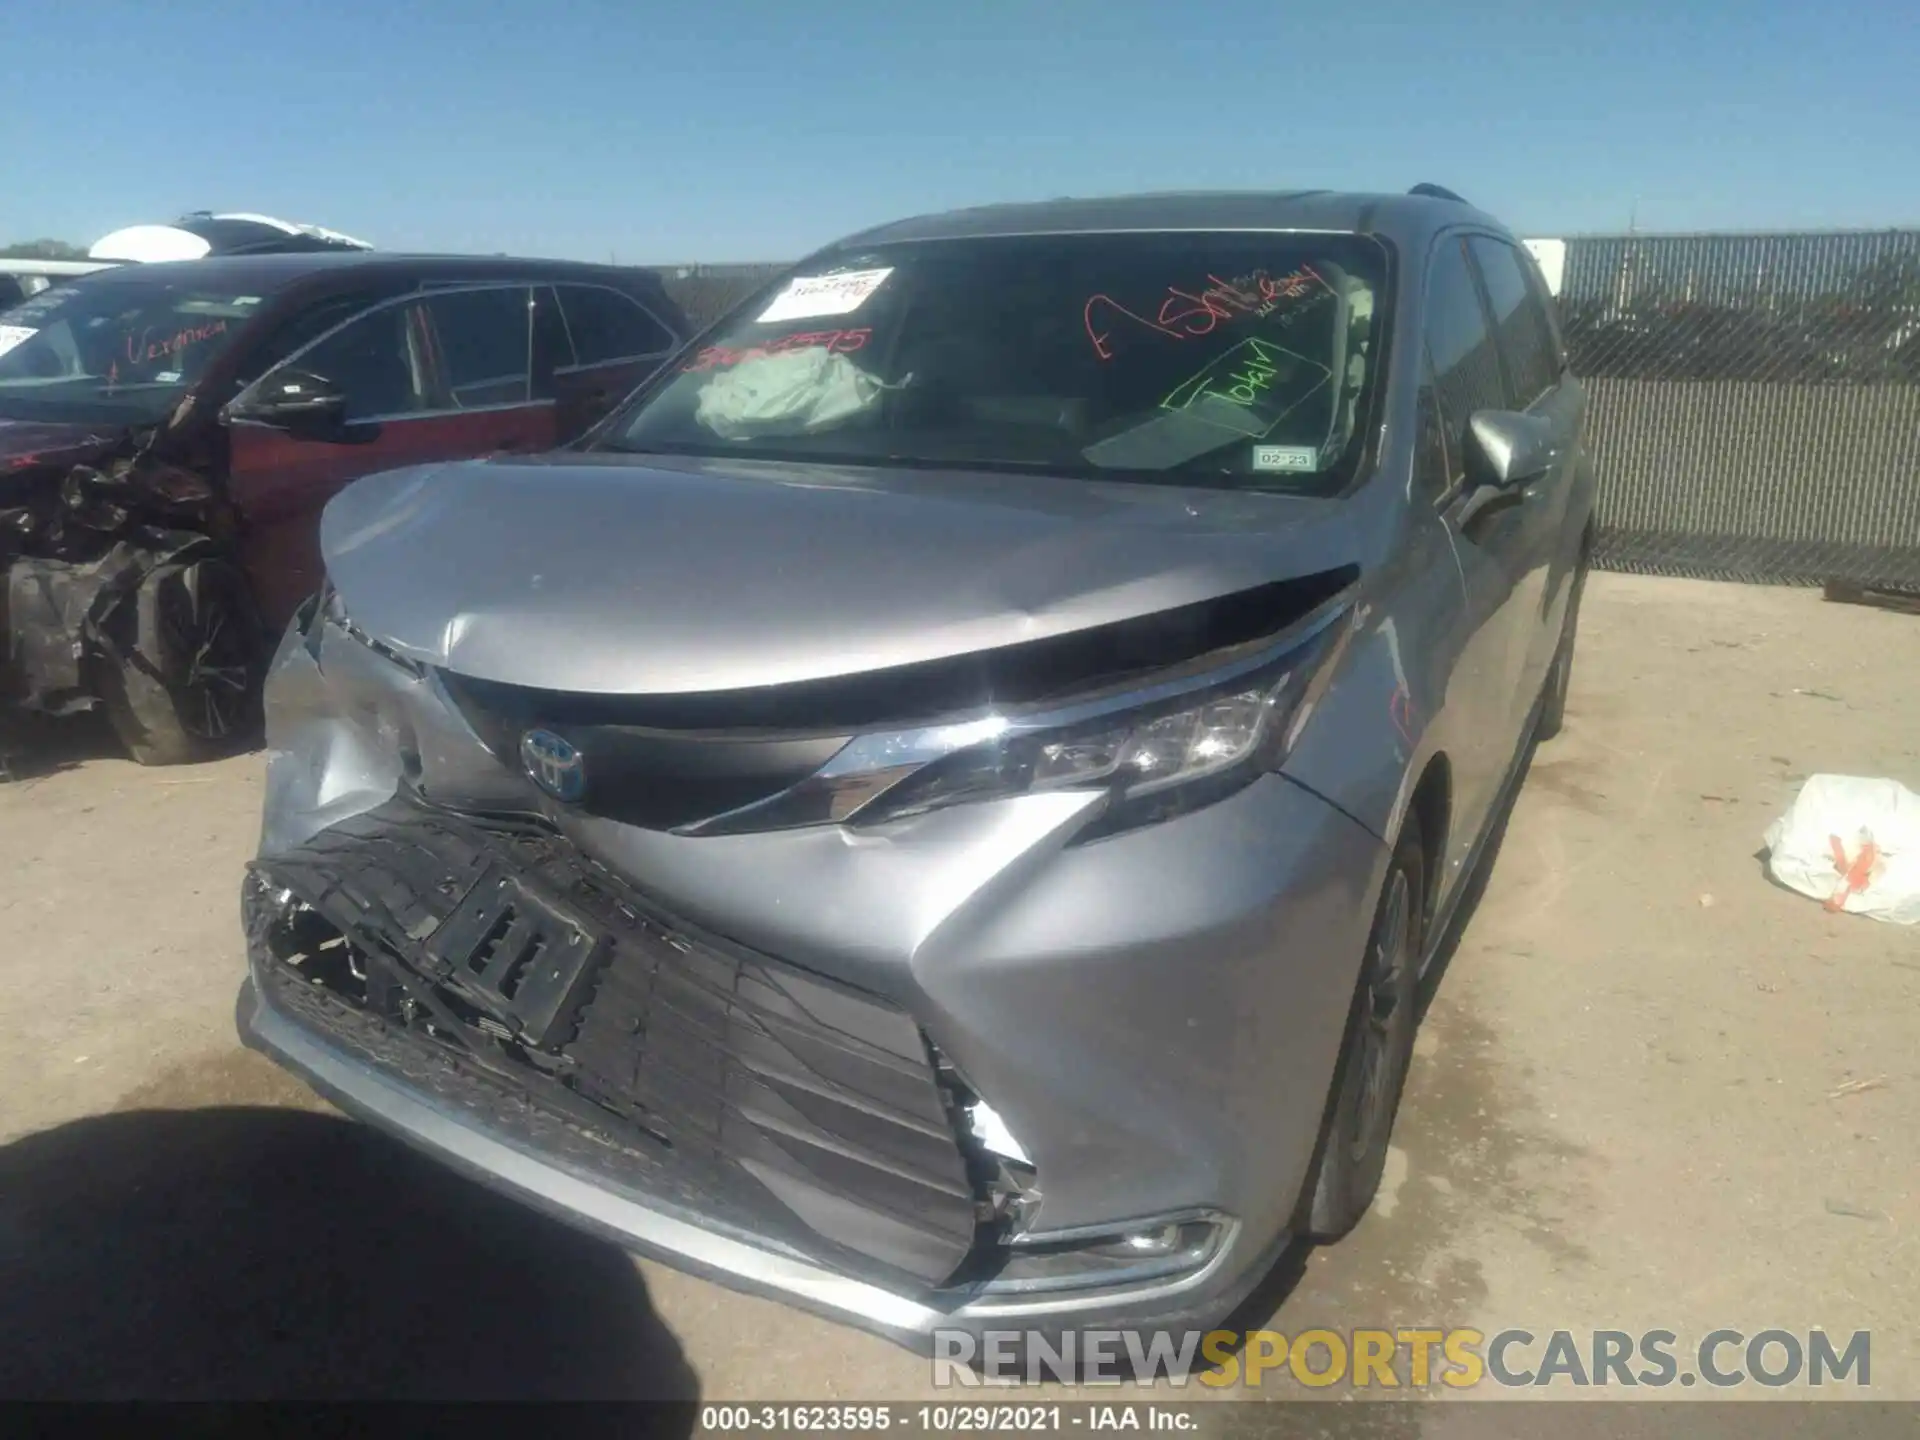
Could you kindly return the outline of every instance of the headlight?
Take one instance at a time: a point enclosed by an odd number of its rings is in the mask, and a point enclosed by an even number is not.
[[[948,725],[856,737],[818,772],[778,796],[685,828],[687,834],[745,833],[827,823],[878,824],[958,804],[1050,791],[1097,790],[1110,794],[1108,825],[1141,823],[1221,797],[1277,765],[1294,742],[1348,632],[1345,603],[1335,603],[1284,640],[1254,647],[1201,673],[1037,713],[986,716]]]
[[[863,824],[901,818],[954,804],[1050,790],[1105,789],[1117,802],[1136,800],[1237,768],[1257,753],[1291,691],[1292,670],[1281,674],[1171,710],[1148,709],[1117,720],[1018,733],[1014,730],[923,766],[860,807],[849,817]]]

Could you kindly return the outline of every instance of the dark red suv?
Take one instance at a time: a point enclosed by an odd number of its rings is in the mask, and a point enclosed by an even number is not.
[[[142,763],[170,763],[215,753],[249,725],[265,643],[321,581],[316,527],[323,505],[348,482],[375,471],[426,461],[549,449],[580,434],[682,345],[690,326],[652,271],[506,258],[414,257],[361,252],[263,255],[120,267],[48,290],[0,315],[0,701],[59,715],[103,703],[128,751]]]

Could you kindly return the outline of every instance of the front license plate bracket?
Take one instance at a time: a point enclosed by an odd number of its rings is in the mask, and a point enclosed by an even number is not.
[[[502,865],[489,866],[422,945],[431,974],[484,1009],[528,1045],[545,1050],[568,1027],[608,945],[605,933],[524,884]]]

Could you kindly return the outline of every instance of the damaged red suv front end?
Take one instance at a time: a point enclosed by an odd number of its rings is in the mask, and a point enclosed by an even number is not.
[[[221,481],[221,459],[207,394],[225,382],[229,353],[263,307],[263,297],[209,290],[199,280],[138,267],[52,288],[5,312],[0,328],[0,709],[61,716],[103,705],[128,753],[148,764],[197,758],[236,735],[252,702],[262,636],[228,617],[250,618],[244,582],[232,556],[239,527]]]
[[[95,663],[130,660],[141,642],[140,595],[143,580],[213,549],[215,536],[228,529],[212,486],[194,471],[151,458],[149,431],[0,420],[0,643],[0,702],[59,716],[88,708],[100,697]]]

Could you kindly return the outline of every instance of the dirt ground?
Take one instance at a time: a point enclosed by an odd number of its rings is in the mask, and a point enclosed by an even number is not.
[[[1244,1321],[1296,1333],[1308,1326],[1670,1330],[1691,1341],[1716,1328],[1871,1331],[1874,1397],[1920,1399],[1920,1203],[1920,932],[1835,914],[1770,884],[1758,856],[1763,829],[1811,772],[1893,776],[1920,789],[1920,729],[1914,722],[1920,619],[1828,603],[1808,592],[1600,575],[1590,584],[1567,732],[1538,751],[1484,891],[1440,983],[1421,1036],[1385,1194],[1354,1237],[1285,1266]],[[903,1398],[932,1393],[927,1363],[884,1342],[622,1256],[471,1186],[337,1116],[234,1041],[231,1004],[242,973],[236,882],[256,836],[261,757],[178,771],[144,772],[73,730],[49,772],[0,791],[0,1393],[675,1395],[705,1398]]]

